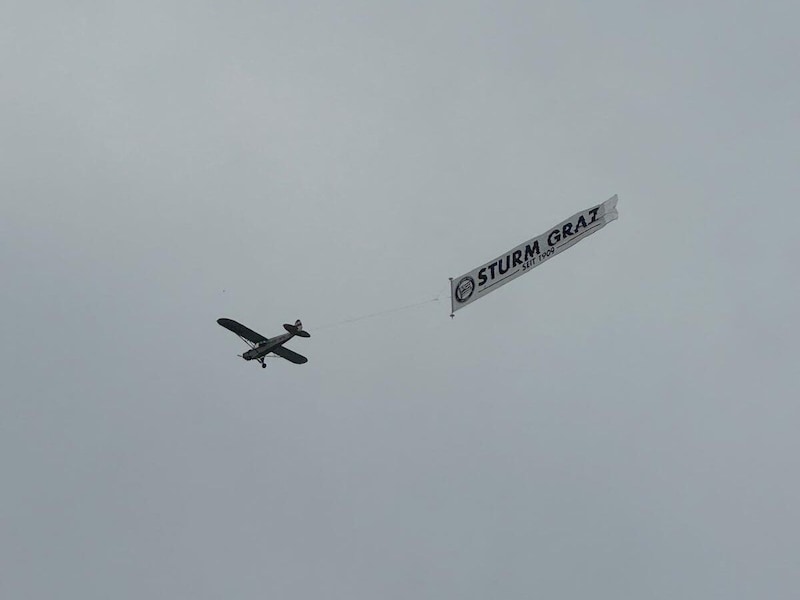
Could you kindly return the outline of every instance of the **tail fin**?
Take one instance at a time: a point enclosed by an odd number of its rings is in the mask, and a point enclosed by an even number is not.
[[[294,325],[288,324],[284,324],[284,327],[288,332],[298,336],[307,338],[310,337],[310,334],[302,329],[302,322],[298,319]]]

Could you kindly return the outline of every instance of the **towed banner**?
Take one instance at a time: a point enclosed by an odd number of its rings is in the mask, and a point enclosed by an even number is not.
[[[495,259],[459,277],[451,279],[451,301],[452,313],[491,292],[572,246],[618,218],[616,207],[618,199],[616,194],[603,203],[592,208],[579,212],[553,228],[549,231],[523,243]]]

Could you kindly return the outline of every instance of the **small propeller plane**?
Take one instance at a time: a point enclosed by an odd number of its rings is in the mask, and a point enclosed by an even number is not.
[[[307,338],[311,335],[302,329],[302,322],[298,319],[294,325],[288,324],[282,325],[287,332],[270,339],[231,319],[221,318],[216,322],[237,335],[250,346],[249,350],[240,355],[245,361],[256,360],[261,363],[262,368],[266,367],[265,359],[267,354],[272,353],[296,364],[303,364],[307,362],[307,358],[282,346],[288,341],[296,336]]]

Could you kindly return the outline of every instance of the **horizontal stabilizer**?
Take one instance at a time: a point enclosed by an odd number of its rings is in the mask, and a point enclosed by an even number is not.
[[[300,337],[309,338],[310,334],[302,329],[302,324],[300,320],[297,320],[294,325],[290,324],[284,324],[283,326],[287,332]]]

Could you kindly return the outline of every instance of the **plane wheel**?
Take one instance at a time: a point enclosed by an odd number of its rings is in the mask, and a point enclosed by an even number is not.
[[[261,364],[262,368],[266,368],[266,364],[264,363]]]

